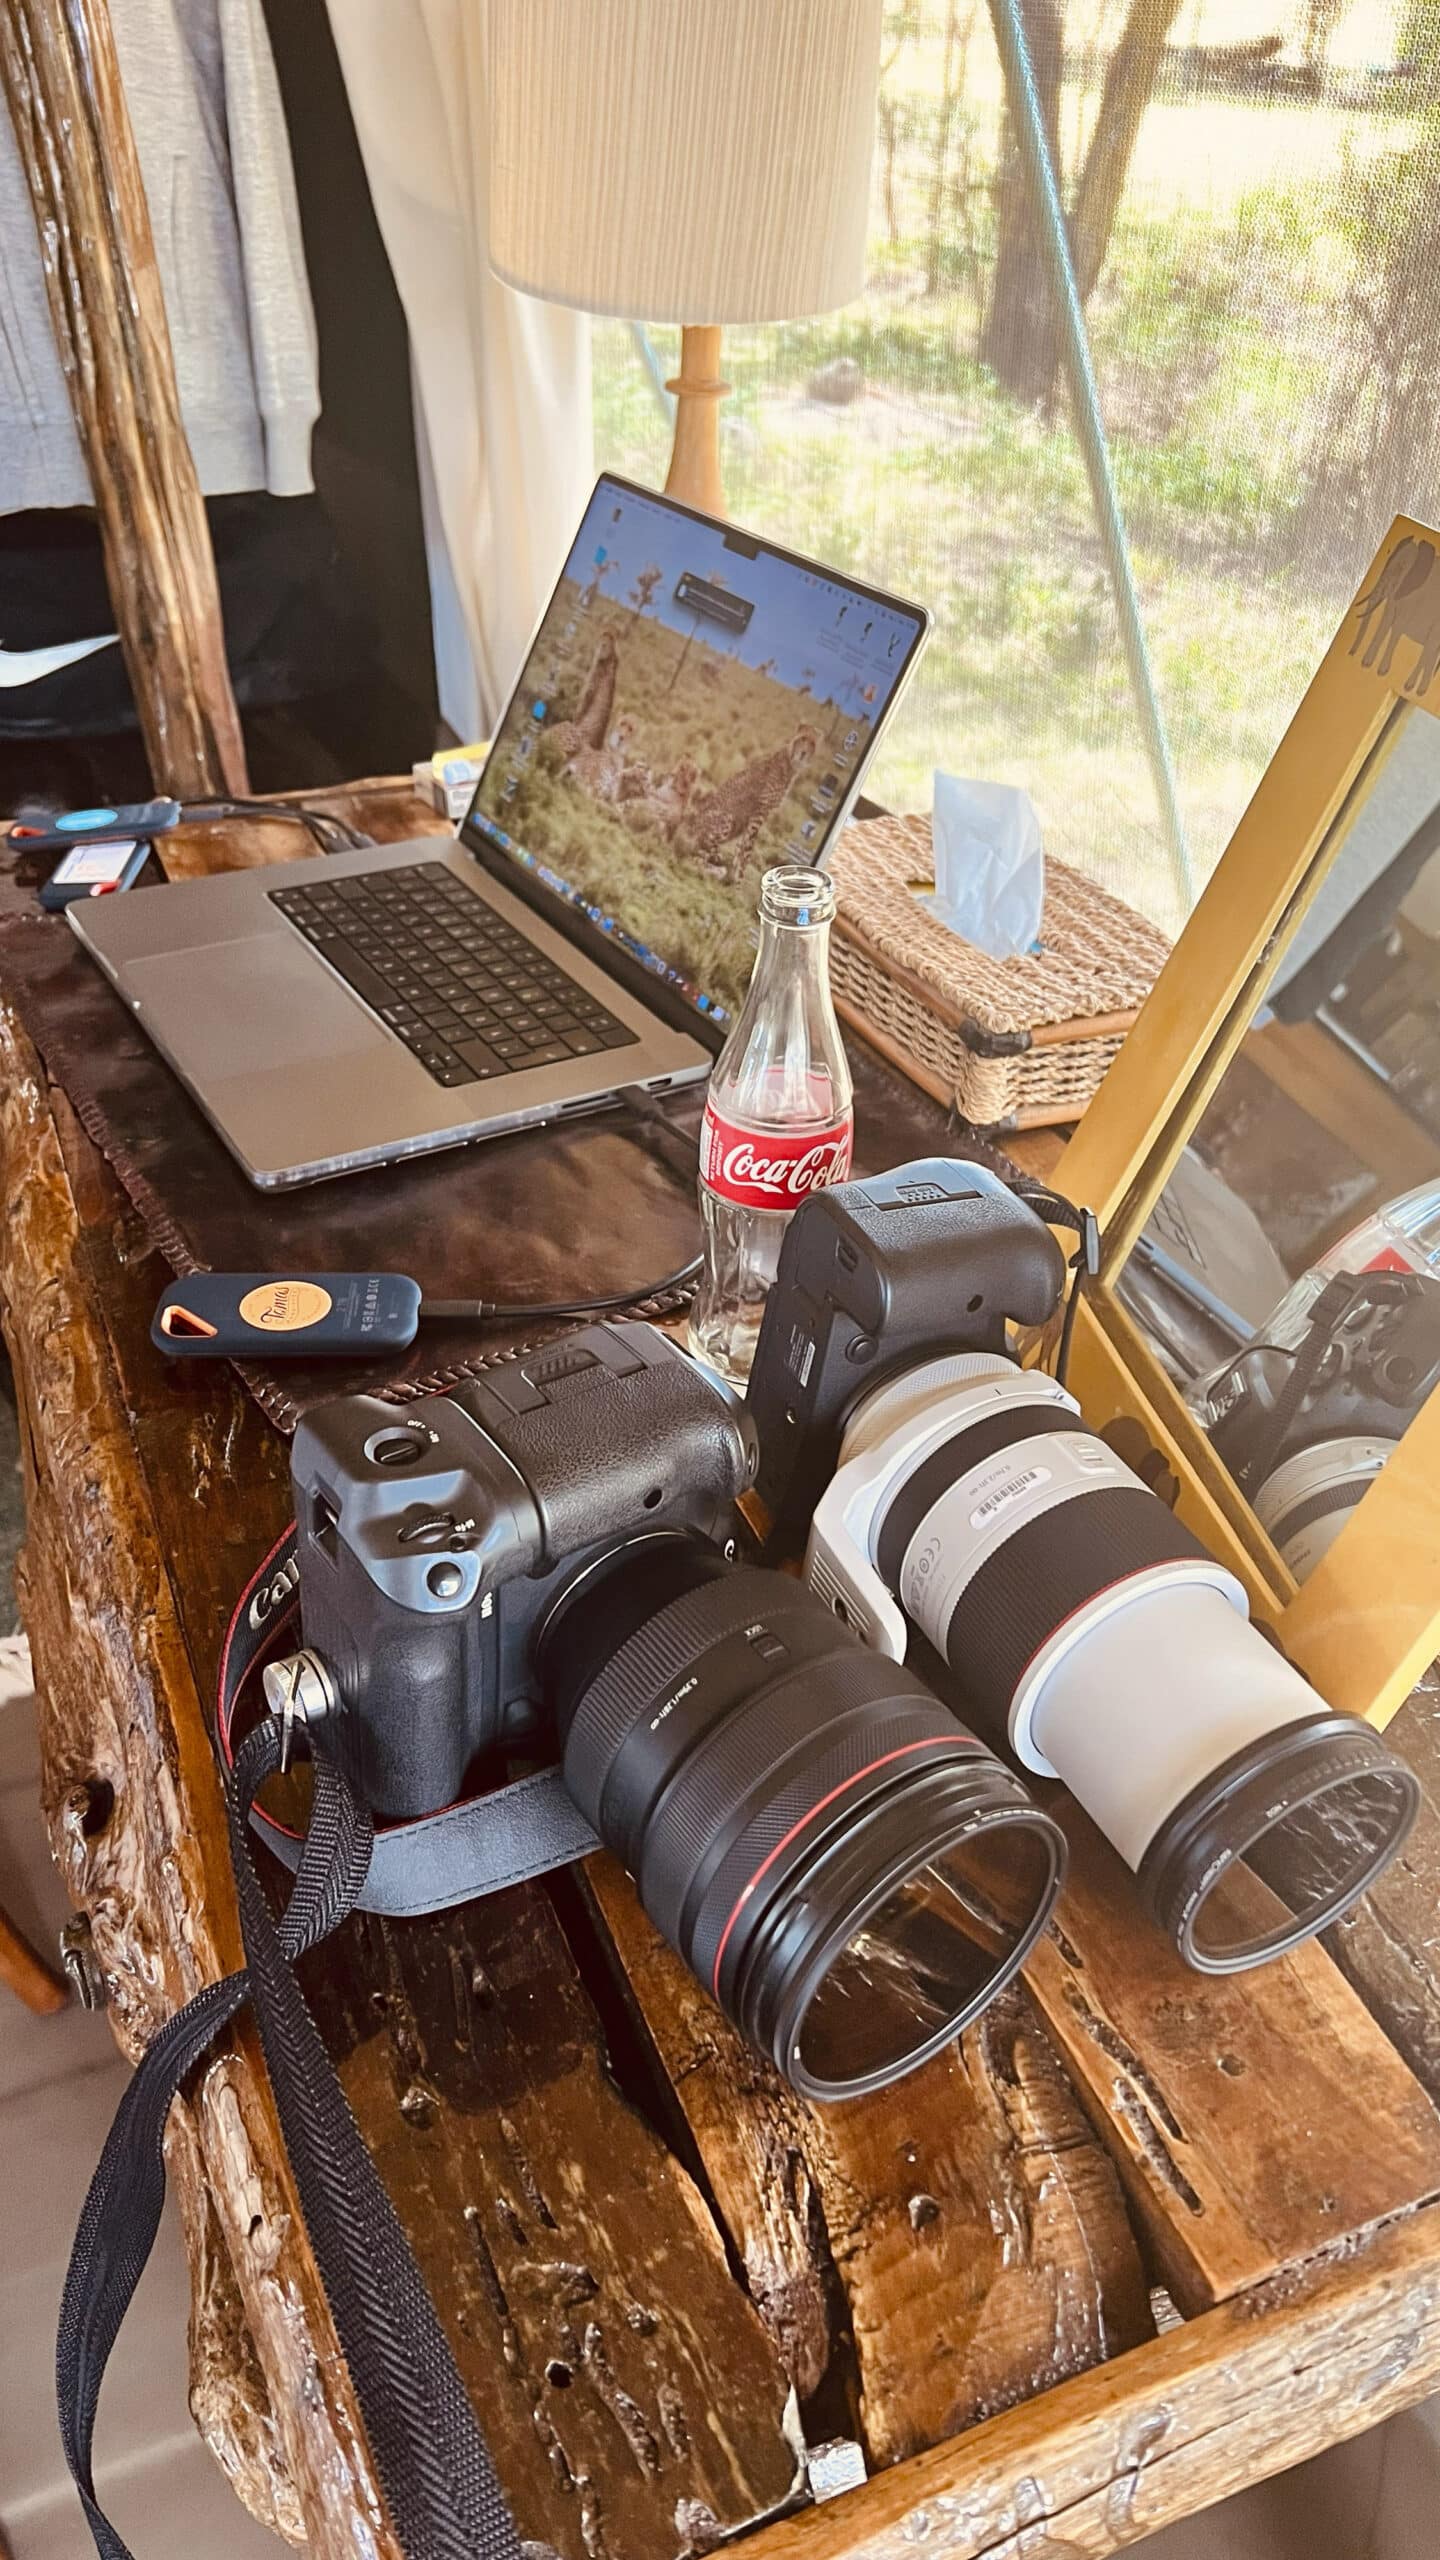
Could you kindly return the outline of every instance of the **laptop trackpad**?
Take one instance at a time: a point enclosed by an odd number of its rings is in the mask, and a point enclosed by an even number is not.
[[[129,992],[140,1000],[140,1013],[193,1079],[211,1082],[270,1069],[297,1067],[391,1044],[388,1036],[303,945],[283,932],[225,941],[129,963],[125,975]]]

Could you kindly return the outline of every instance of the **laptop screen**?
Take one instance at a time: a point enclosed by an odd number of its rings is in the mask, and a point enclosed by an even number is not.
[[[740,1004],[753,962],[761,871],[782,858],[819,862],[926,626],[923,612],[606,475],[599,482],[494,743],[466,822],[722,1025]]]

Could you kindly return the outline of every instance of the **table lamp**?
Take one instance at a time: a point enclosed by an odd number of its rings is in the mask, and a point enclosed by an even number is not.
[[[523,292],[606,316],[684,325],[667,493],[716,517],[725,514],[719,452],[721,326],[815,315],[856,297],[863,282],[883,0],[490,0],[488,249],[495,274]]]

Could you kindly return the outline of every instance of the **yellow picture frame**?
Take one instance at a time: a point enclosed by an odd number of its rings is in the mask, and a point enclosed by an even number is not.
[[[1261,1003],[1276,959],[1322,885],[1347,802],[1387,752],[1406,710],[1416,704],[1440,716],[1440,531],[1402,516],[1393,522],[1229,844],[1093,1104],[1067,1147],[1053,1178],[1065,1196],[1095,1208],[1106,1241],[1101,1275],[1077,1318],[1071,1381],[1091,1419],[1137,1421],[1177,1478],[1179,1514],[1243,1579],[1257,1617],[1274,1628],[1290,1657],[1331,1704],[1386,1724],[1440,1648],[1440,1389],[1433,1395],[1301,1590],[1115,1294],[1118,1274]]]

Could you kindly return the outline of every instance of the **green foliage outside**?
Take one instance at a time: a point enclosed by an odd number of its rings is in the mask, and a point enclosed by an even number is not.
[[[1397,506],[1433,516],[1439,499],[1433,370],[1440,306],[1440,121],[1422,103],[1359,105],[1161,91],[1148,113],[1090,318],[1099,378],[1198,879],[1212,867]],[[974,13],[938,191],[941,8],[923,0],[887,74],[897,140],[889,175],[877,168],[870,283],[862,301],[824,320],[726,335],[726,480],[735,517],[929,604],[937,625],[924,665],[872,768],[872,788],[897,807],[928,808],[934,766],[1024,783],[1038,801],[1048,842],[1172,927],[1181,915],[1136,724],[1080,454],[1061,398],[1051,416],[1018,405],[975,358],[993,259],[1000,100],[988,28]],[[596,459],[659,483],[668,430],[624,327],[596,330]],[[1066,80],[1061,128],[1072,167],[1094,105],[1098,71]],[[816,373],[842,356],[855,359],[864,389],[845,407],[810,394]]]

